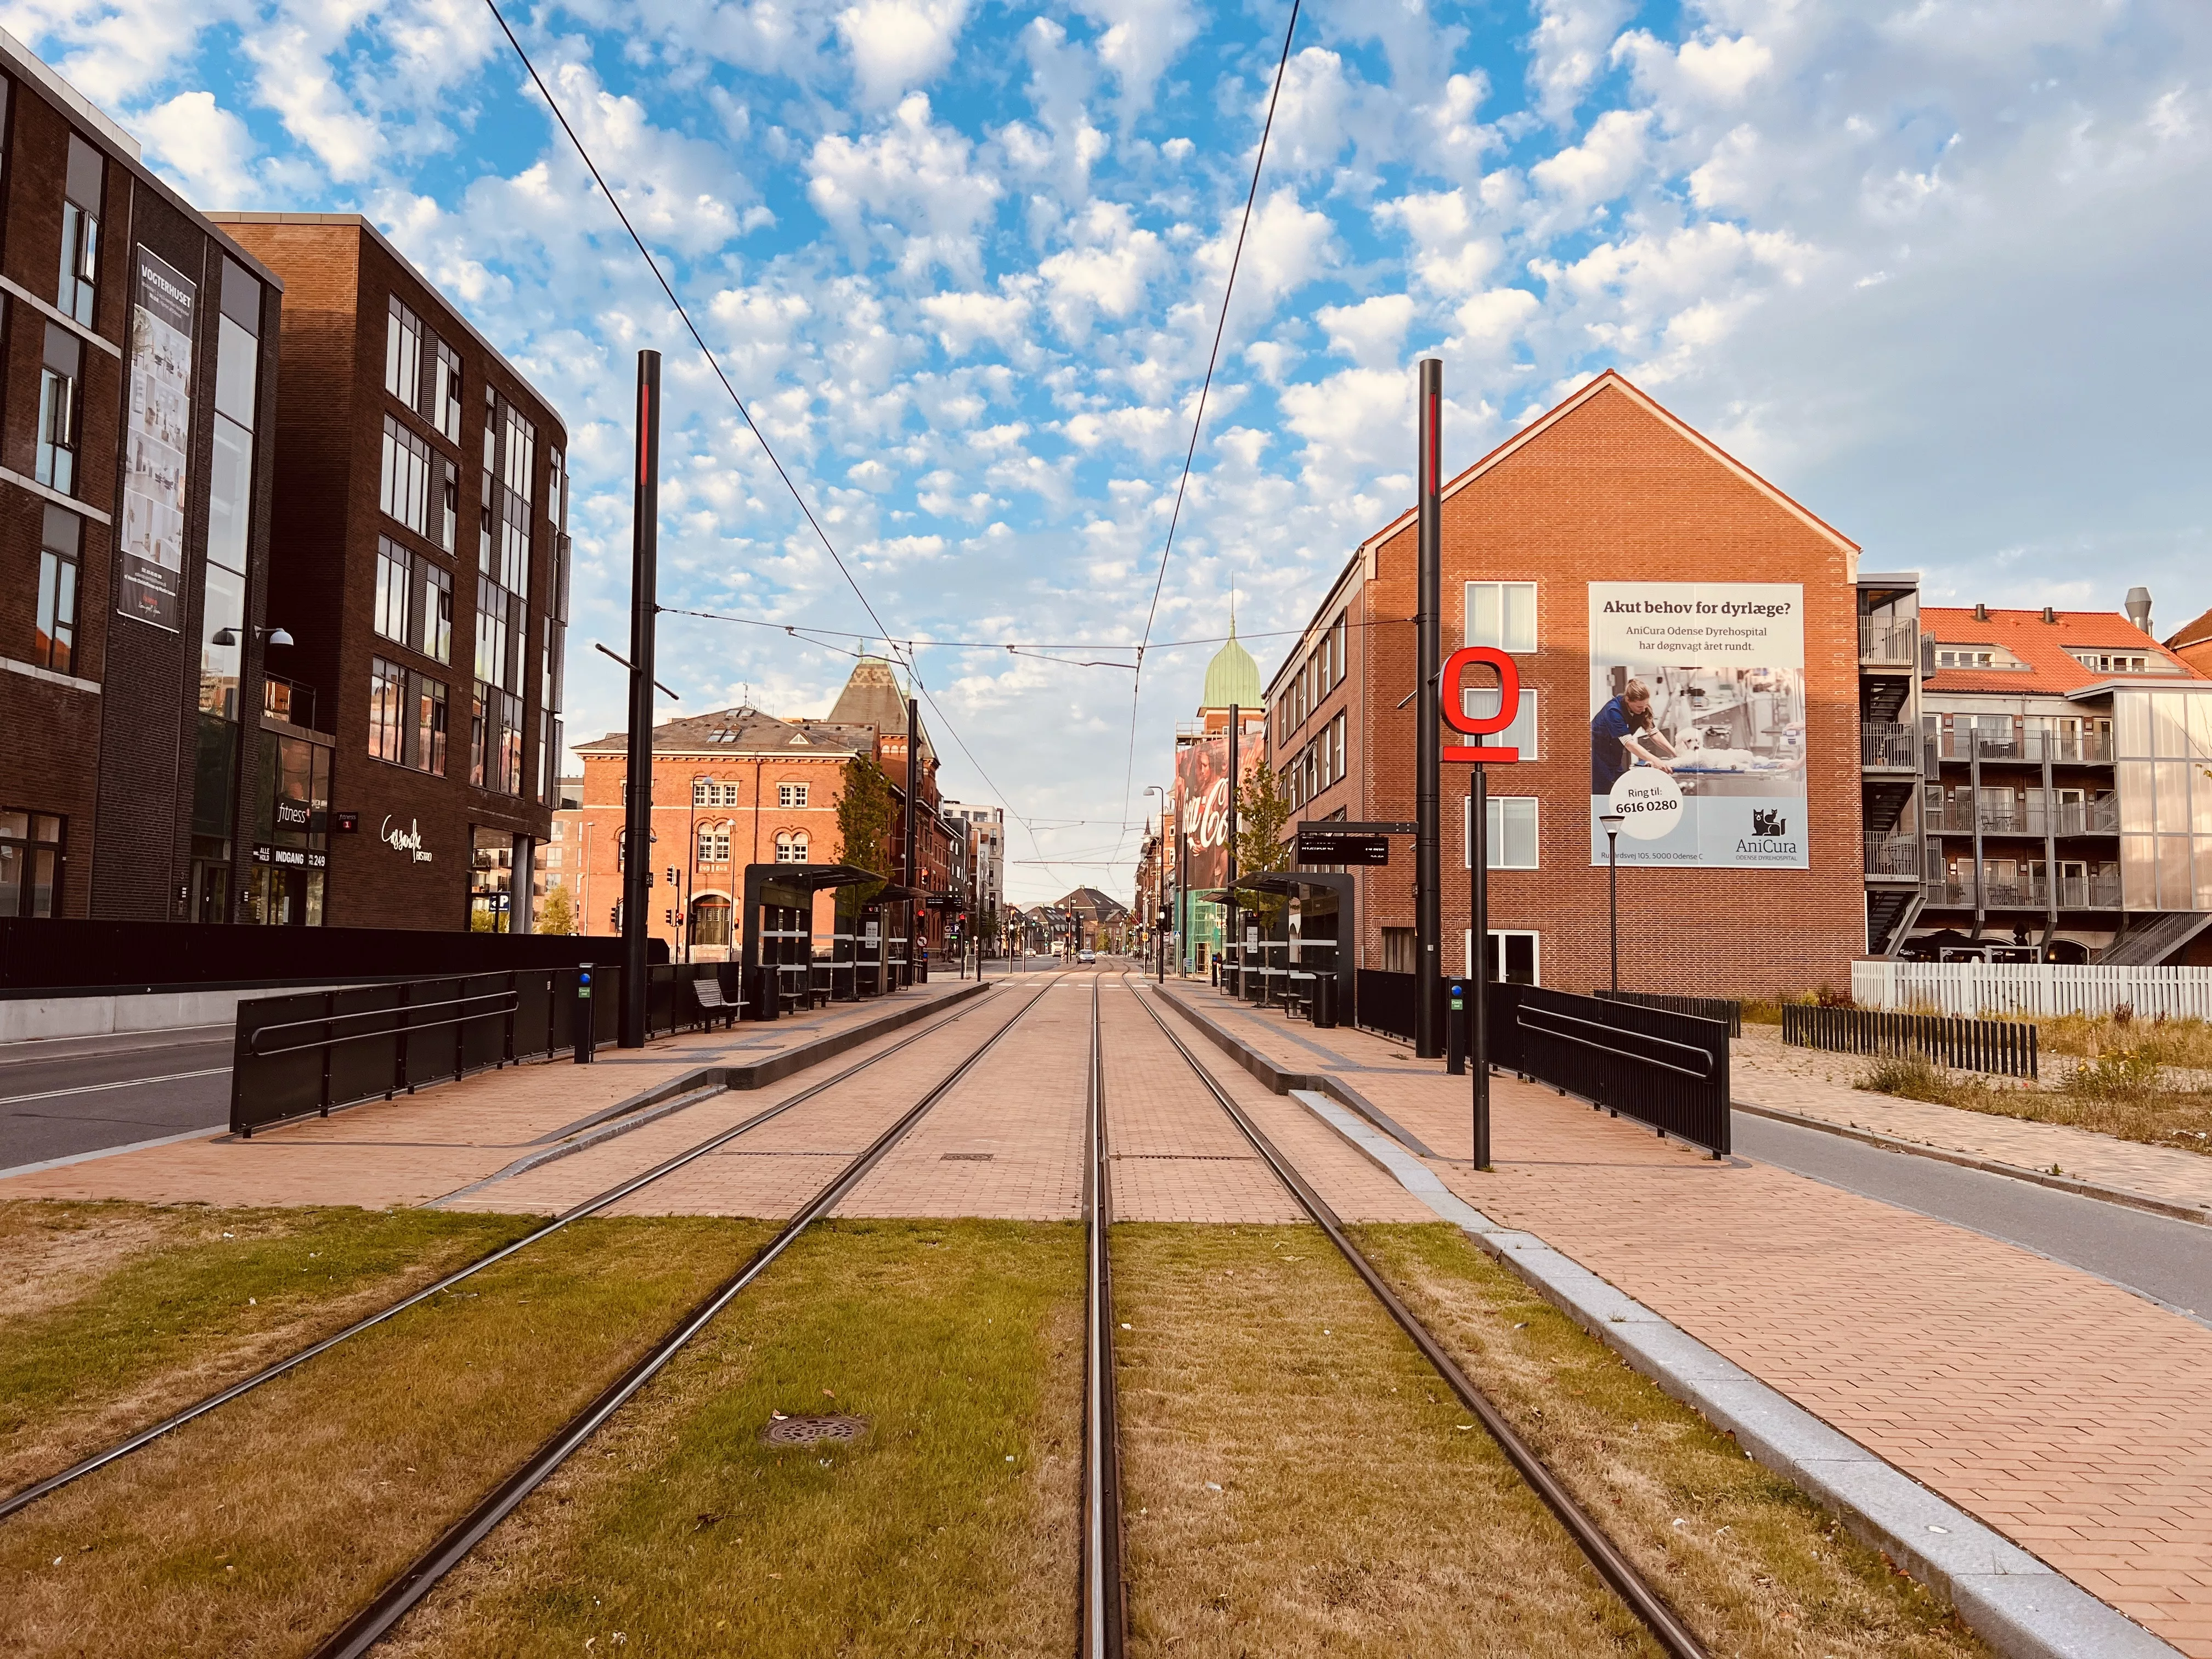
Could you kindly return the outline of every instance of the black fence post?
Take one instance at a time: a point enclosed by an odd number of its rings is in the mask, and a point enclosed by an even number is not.
[[[331,1035],[331,1023],[335,1015],[337,993],[334,990],[325,993],[325,1017],[323,1030],[324,1040],[320,1054],[320,1077],[319,1096],[319,1115],[326,1119],[331,1109],[331,1046],[329,1040]]]

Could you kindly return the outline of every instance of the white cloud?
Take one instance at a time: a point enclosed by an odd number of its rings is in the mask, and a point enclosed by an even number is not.
[[[837,14],[836,27],[850,54],[864,104],[872,107],[888,104],[908,89],[935,78],[950,63],[967,15],[966,0],[860,0]]]
[[[920,306],[935,325],[939,342],[949,355],[960,357],[986,340],[1010,350],[1020,341],[1031,305],[1025,293],[1018,291],[997,294],[955,291],[926,296]]]
[[[1647,137],[1651,118],[1650,111],[1611,110],[1598,117],[1580,144],[1564,149],[1529,168],[1530,180],[1571,210],[1581,210],[1609,199],[1627,187],[1648,166]]]
[[[1603,68],[1614,33],[1634,13],[1634,0],[1541,0],[1537,27],[1532,37],[1528,80],[1542,116],[1555,125],[1567,125],[1588,88]]]
[[[1070,227],[1075,245],[1048,257],[1036,269],[1048,292],[1048,309],[1061,334],[1078,342],[1087,335],[1095,312],[1117,319],[1129,317],[1144,297],[1149,280],[1166,265],[1166,251],[1156,233],[1136,226],[1130,209],[1120,204],[1096,201]]]
[[[1382,368],[1397,364],[1403,337],[1416,313],[1411,296],[1398,294],[1372,297],[1355,306],[1323,307],[1316,314],[1334,351],[1349,357],[1363,368]]]
[[[1334,260],[1336,251],[1334,223],[1325,213],[1303,206],[1295,190],[1286,187],[1271,191],[1255,206],[1239,268],[1236,309],[1240,319],[1256,319],[1291,293],[1320,276]],[[1226,215],[1221,231],[1198,251],[1197,264],[1214,278],[1213,295],[1218,295],[1235,249],[1243,210],[1241,205]],[[1206,302],[1209,315],[1219,301],[1210,295]]]
[[[1097,57],[1116,76],[1121,89],[1121,112],[1125,126],[1150,108],[1158,80],[1198,33],[1199,22],[1189,0],[1078,0],[1077,9],[1103,29],[1097,42]]]
[[[917,92],[904,97],[884,127],[857,141],[833,132],[818,140],[807,159],[809,198],[825,219],[854,236],[868,216],[901,228],[902,265],[918,275],[932,263],[942,264],[959,275],[981,275],[976,230],[1003,193],[996,177],[970,167],[975,145],[954,128],[934,122],[927,96]]]
[[[258,205],[259,193],[250,167],[258,150],[242,119],[218,105],[210,91],[185,92],[136,116],[131,123],[187,198],[213,207],[249,207]]]

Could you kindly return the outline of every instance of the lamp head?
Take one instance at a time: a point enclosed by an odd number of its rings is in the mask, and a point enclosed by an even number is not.
[[[1602,814],[1599,820],[1609,834],[1616,834],[1625,823],[1625,816],[1620,814]]]
[[[278,626],[269,632],[267,641],[270,646],[289,647],[294,645],[295,641],[286,629]]]

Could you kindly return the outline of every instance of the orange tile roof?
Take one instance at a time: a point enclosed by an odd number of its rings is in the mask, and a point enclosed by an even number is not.
[[[1922,632],[1933,635],[1940,647],[1985,645],[2002,648],[2028,666],[2023,670],[1940,669],[1924,684],[1931,692],[2061,695],[2108,679],[2133,677],[2086,668],[2069,653],[2069,648],[2140,652],[2168,663],[2191,679],[2205,678],[2119,613],[2057,611],[2055,622],[2045,623],[2041,611],[1990,609],[1983,620],[1970,608],[1924,607],[1921,611]],[[2173,674],[2142,675],[2142,678],[2170,680]]]

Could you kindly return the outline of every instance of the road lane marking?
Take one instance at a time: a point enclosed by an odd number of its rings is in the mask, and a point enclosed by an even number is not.
[[[233,1068],[226,1066],[187,1073],[140,1079],[133,1079],[59,1090],[0,1097],[0,1107],[78,1094],[188,1079],[228,1073]]]

